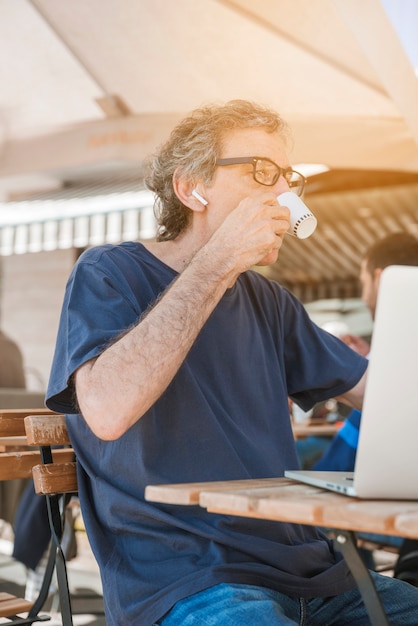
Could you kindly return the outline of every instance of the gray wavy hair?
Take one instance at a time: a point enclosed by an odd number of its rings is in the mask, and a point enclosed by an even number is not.
[[[216,169],[216,159],[222,155],[222,142],[224,132],[234,129],[244,129],[253,127],[262,128],[271,133],[279,132],[286,141],[290,132],[286,123],[275,111],[264,106],[245,100],[233,100],[221,105],[206,105],[194,110],[175,127],[167,140],[158,150],[148,163],[149,172],[145,180],[147,188],[155,193],[156,199],[154,208],[157,221],[157,241],[167,241],[175,238],[187,228],[192,211],[181,202],[173,190],[173,175],[184,175],[194,184],[201,179],[207,186],[211,184]]]

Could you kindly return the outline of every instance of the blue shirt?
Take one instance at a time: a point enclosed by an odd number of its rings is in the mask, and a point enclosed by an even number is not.
[[[327,470],[350,471],[354,471],[355,461],[357,451],[361,418],[361,412],[354,408],[347,417],[340,429],[333,439],[323,456],[313,465],[312,469],[324,471]]]
[[[288,395],[306,410],[318,402],[353,388],[365,370],[368,362],[310,321],[302,305],[285,289],[252,271],[242,274],[213,311],[171,384],[147,413],[116,441],[100,441],[77,412],[71,375],[84,362],[100,354],[113,338],[133,324],[178,275],[138,243],[128,242],[118,246],[102,246],[85,252],[72,272],[66,290],[47,395],[47,406],[67,414],[68,427],[79,462],[79,487],[83,516],[92,547],[101,569],[108,625],[152,624],[182,598],[220,582],[238,582],[268,586],[294,596],[334,595],[355,585],[345,564],[325,536],[312,527],[210,514],[199,507],[163,505],[143,501],[146,484],[239,479],[282,476],[285,469],[298,467],[288,408]]]

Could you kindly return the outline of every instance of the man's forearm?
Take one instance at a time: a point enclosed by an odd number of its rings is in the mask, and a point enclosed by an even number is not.
[[[114,439],[119,437],[151,407],[164,391],[178,370],[203,326],[230,283],[233,273],[227,268],[208,271],[209,265],[205,258],[205,250],[201,250],[150,310],[129,330],[99,356],[83,365],[75,374],[77,398],[82,414],[95,434],[104,439]]]

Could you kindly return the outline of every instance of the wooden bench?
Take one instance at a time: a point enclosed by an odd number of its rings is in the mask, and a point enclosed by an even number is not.
[[[45,409],[29,409],[0,410],[0,481],[7,481],[17,479],[30,479],[32,475],[32,467],[41,461],[40,451],[28,449],[25,429],[24,418],[29,414],[35,413],[53,415]],[[30,624],[40,621],[46,621],[50,619],[49,615],[39,615],[47,599],[54,566],[50,566],[47,570],[41,590],[35,602],[30,602],[23,598],[4,592],[0,592],[0,617],[8,619],[8,623],[19,624]],[[73,451],[66,450],[57,450],[54,454],[55,461],[69,461]],[[24,613],[28,613],[26,618],[18,616]]]

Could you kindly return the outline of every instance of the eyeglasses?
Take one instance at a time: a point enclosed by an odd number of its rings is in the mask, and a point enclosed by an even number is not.
[[[299,196],[302,195],[306,181],[304,176],[291,168],[282,168],[273,161],[267,158],[261,157],[238,157],[236,158],[220,158],[216,160],[216,165],[221,166],[226,166],[238,164],[244,164],[248,163],[253,165],[253,179],[258,183],[267,186],[272,186],[276,183],[280,176],[284,177],[290,189]]]

